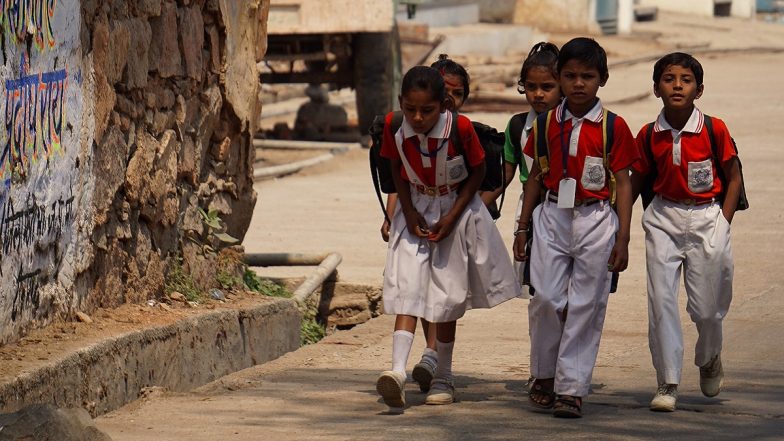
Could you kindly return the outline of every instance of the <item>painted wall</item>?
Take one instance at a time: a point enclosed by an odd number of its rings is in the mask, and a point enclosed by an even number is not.
[[[91,201],[89,169],[89,148],[93,141],[91,124],[84,115],[85,103],[93,100],[90,85],[84,81],[84,73],[90,71],[89,60],[84,60],[80,42],[80,9],[78,0],[8,0],[0,2],[4,49],[0,56],[0,86],[2,90],[0,109],[4,122],[0,135],[0,335],[7,336],[29,323],[74,302],[68,293],[73,291],[75,276],[89,265],[89,248],[90,220],[87,215]]]
[[[205,288],[214,282],[216,264],[200,242],[206,231],[198,210],[217,210],[232,236],[243,238],[256,200],[252,177],[253,150],[251,140],[260,109],[259,88],[256,64],[263,56],[269,0],[139,0],[131,2],[107,0],[0,0],[2,39],[0,46],[0,113],[5,121],[0,131],[0,344],[15,340],[30,328],[43,326],[57,318],[72,319],[76,312],[162,297],[171,262],[181,261],[184,269],[197,275],[196,282]]]

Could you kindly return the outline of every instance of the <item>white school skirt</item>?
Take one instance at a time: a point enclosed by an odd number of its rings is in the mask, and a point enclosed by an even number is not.
[[[450,322],[462,317],[467,310],[474,308],[490,308],[510,299],[520,296],[521,290],[510,257],[497,228],[479,196],[475,195],[460,217],[450,235],[438,242],[431,242],[424,238],[418,238],[408,231],[403,213],[398,203],[392,220],[387,258],[384,276],[383,301],[385,313],[408,315],[424,318],[431,322]],[[441,196],[429,196],[421,194],[411,187],[413,205],[431,226],[450,210],[457,196],[454,192]]]

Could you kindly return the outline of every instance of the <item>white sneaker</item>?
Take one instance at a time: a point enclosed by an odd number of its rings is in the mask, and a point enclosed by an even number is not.
[[[661,383],[659,386],[655,395],[650,404],[650,410],[664,412],[673,412],[676,408],[676,403],[678,394],[677,390],[678,384],[673,384]]]
[[[453,381],[442,378],[434,378],[431,383],[430,388],[425,401],[425,404],[432,405],[444,405],[453,403],[455,394]]]
[[[703,394],[708,397],[715,397],[720,393],[723,382],[723,369],[720,354],[718,354],[710,361],[699,368],[700,376],[700,387]]]
[[[378,378],[376,387],[377,391],[384,401],[386,405],[390,408],[390,412],[401,412],[405,405],[405,386],[406,376],[402,373],[394,371],[384,371]]]
[[[419,363],[414,366],[412,373],[412,377],[418,384],[421,392],[428,392],[430,388],[430,385],[435,375],[437,365],[435,360],[430,357],[423,356]]]

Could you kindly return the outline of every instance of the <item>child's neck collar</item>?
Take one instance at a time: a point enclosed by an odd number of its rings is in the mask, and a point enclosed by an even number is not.
[[[695,106],[693,105],[686,109],[674,109],[664,108],[664,117],[668,124],[674,129],[680,131],[685,127],[689,120],[694,110]]]
[[[590,112],[599,101],[599,97],[595,97],[588,105],[576,108],[574,104],[567,99],[565,101],[565,107],[573,117],[579,118],[583,118],[588,112]]]

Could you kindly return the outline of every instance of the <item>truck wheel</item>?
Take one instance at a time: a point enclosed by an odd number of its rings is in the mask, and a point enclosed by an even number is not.
[[[367,135],[371,124],[376,115],[383,115],[392,110],[399,86],[400,76],[400,49],[397,33],[393,31],[388,33],[360,33],[354,35],[353,44],[354,76],[355,81],[356,101],[359,128],[362,135]]]

